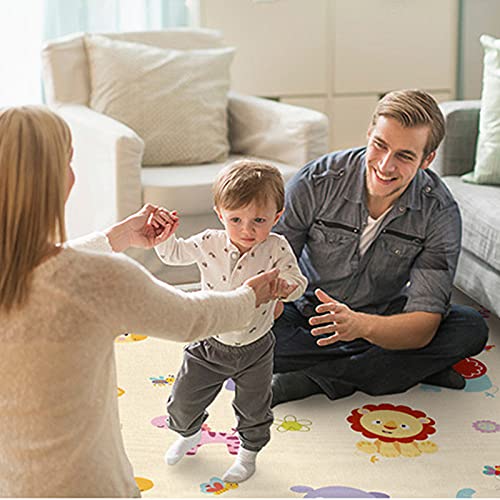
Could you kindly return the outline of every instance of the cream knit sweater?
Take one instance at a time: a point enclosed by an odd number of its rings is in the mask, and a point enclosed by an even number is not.
[[[185,294],[155,279],[143,268],[125,256],[85,251],[66,247],[59,254],[40,265],[35,271],[28,303],[20,312],[10,316],[0,313],[0,336],[2,348],[0,358],[0,497],[124,497],[139,496],[131,467],[124,450],[119,423],[114,352],[114,338],[122,333],[133,332],[170,340],[184,342],[246,327],[253,319],[255,308],[255,295],[249,287],[244,286],[231,293],[214,293],[200,292]],[[97,235],[91,247],[110,250],[105,237]]]

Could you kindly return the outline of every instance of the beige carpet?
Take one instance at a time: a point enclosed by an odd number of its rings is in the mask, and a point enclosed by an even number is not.
[[[239,485],[225,484],[219,479],[232,462],[239,443],[233,434],[234,418],[231,407],[233,392],[230,387],[224,388],[210,409],[202,445],[194,455],[187,456],[175,466],[166,466],[162,456],[176,436],[164,426],[165,404],[182,356],[182,345],[130,335],[117,339],[118,390],[123,436],[143,497],[206,497],[211,496],[267,498],[340,497],[500,497],[500,320],[476,305],[490,325],[490,338],[487,348],[475,359],[470,359],[460,368],[468,378],[465,390],[459,391],[420,385],[403,394],[378,397],[371,397],[360,393],[332,403],[322,395],[276,407],[271,443],[258,456],[257,472],[251,479]],[[380,418],[407,425],[406,441],[376,445],[376,422]],[[474,305],[465,296],[456,293],[455,301]]]

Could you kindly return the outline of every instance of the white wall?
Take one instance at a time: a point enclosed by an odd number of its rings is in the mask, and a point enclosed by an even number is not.
[[[222,31],[226,44],[236,47],[236,56],[231,70],[232,88],[238,92],[276,98],[285,103],[308,107],[324,112],[330,120],[330,148],[337,149],[365,144],[367,126],[374,108],[381,95],[398,88],[420,88],[428,91],[441,101],[455,98],[458,27],[458,0],[200,0],[200,25]]]

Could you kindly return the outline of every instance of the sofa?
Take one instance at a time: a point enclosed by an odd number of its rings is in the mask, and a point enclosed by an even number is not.
[[[442,177],[457,201],[462,215],[462,249],[459,259],[455,282],[455,287],[500,317],[500,185],[469,184],[462,180],[461,175],[472,170],[475,162],[481,101],[451,101],[440,104],[446,120],[446,135],[437,152],[436,157],[431,167]]]
[[[47,42],[42,51],[43,84],[47,104],[56,109],[69,123],[73,136],[74,152],[73,165],[77,180],[67,206],[67,227],[70,238],[104,228],[136,211],[147,202],[177,210],[182,220],[177,234],[184,237],[208,228],[221,226],[213,211],[211,187],[216,176],[225,163],[244,157],[262,159],[277,165],[287,181],[306,162],[327,152],[328,121],[325,115],[316,111],[230,91],[227,106],[227,133],[230,147],[229,156],[225,161],[201,161],[196,164],[143,165],[144,141],[135,130],[121,122],[92,108],[90,68],[84,33],[77,33]],[[151,46],[158,49],[197,50],[225,48],[221,32],[207,29],[176,28],[158,31],[104,34],[106,39]],[[145,265],[158,277],[172,284],[192,283],[200,280],[196,266],[168,267],[161,263],[152,250],[132,249],[129,254]]]

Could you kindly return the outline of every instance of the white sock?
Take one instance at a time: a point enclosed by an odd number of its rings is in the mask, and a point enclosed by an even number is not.
[[[179,437],[170,447],[167,451],[165,455],[165,462],[169,465],[174,465],[181,460],[186,453],[192,448],[196,446],[201,440],[202,433],[201,428],[198,432],[191,436],[187,437]]]
[[[256,459],[258,452],[247,450],[240,446],[237,458],[233,464],[225,473],[221,479],[226,482],[240,483],[250,478],[255,473],[256,467]]]

